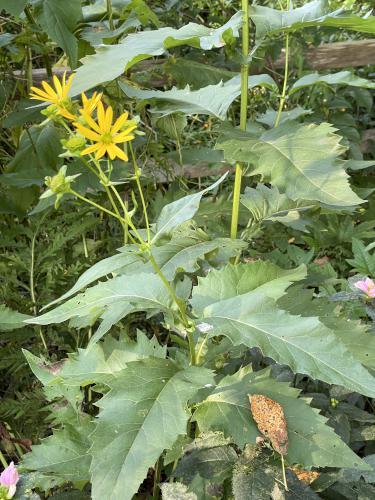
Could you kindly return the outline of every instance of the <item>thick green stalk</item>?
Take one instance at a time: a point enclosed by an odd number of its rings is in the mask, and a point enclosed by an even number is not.
[[[186,329],[190,353],[190,361],[192,365],[196,365],[196,355],[195,344],[193,334],[190,329],[190,323],[188,318],[186,314],[185,308],[181,301],[177,296],[174,289],[164,275],[152,254],[149,250],[148,258],[155,271],[162,281],[166,288],[170,296],[174,302],[177,306],[180,314],[180,318],[183,324]]]
[[[111,30],[114,30],[113,15],[112,3],[111,0],[107,0],[106,3],[107,7],[107,11],[109,22],[109,26]]]
[[[274,126],[276,127],[279,125],[283,108],[286,100],[287,88],[288,77],[289,69],[289,33],[286,34],[285,49],[285,57],[284,74],[284,78],[282,92],[280,99],[279,106]],[[290,8],[290,0],[287,0],[287,10],[291,9]]]
[[[278,111],[275,122],[274,126],[276,127],[279,125],[283,108],[285,103],[287,90],[287,86],[289,67],[289,35],[287,32],[286,36],[285,49],[285,57],[284,76],[284,80],[283,84],[282,93],[280,99]]]
[[[150,244],[151,240],[151,235],[149,222],[147,208],[142,188],[140,181],[140,172],[135,156],[133,148],[131,143],[129,143],[129,146],[132,158],[133,163],[136,182],[140,197],[146,226],[147,236],[148,243]]]
[[[248,61],[249,47],[249,9],[248,0],[242,0],[243,19],[242,34],[242,57],[243,59],[241,67],[241,93],[240,116],[240,126],[241,130],[246,130],[248,97],[248,85],[249,65]],[[241,186],[243,170],[243,164],[239,162],[236,165],[233,195],[232,218],[230,235],[233,240],[237,237],[239,210]]]

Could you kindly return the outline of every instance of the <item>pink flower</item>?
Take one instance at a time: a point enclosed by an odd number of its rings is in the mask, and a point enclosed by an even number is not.
[[[17,470],[12,461],[9,466],[4,469],[0,476],[0,485],[7,487],[8,487],[8,498],[12,498],[14,495],[16,491],[16,485],[19,480],[19,475]]]
[[[369,278],[364,279],[366,280],[359,281],[354,284],[355,287],[359,289],[363,292],[370,298],[375,298],[375,284],[373,280]]]

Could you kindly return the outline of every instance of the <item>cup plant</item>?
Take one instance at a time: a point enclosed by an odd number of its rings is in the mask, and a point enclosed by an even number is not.
[[[177,29],[167,27],[128,34],[120,44],[101,46],[95,54],[85,57],[75,75],[32,90],[32,98],[46,102],[44,127],[51,120],[62,130],[65,164],[55,176],[48,177],[42,199],[63,211],[65,201],[76,200],[117,221],[123,232],[123,245],[116,254],[99,261],[84,273],[73,287],[38,316],[26,320],[28,324],[51,325],[68,321],[71,329],[88,329],[88,346],[55,363],[24,350],[30,368],[43,385],[52,410],[53,433],[22,458],[21,469],[35,489],[46,492],[71,484],[89,493],[94,500],[128,500],[149,487],[154,498],[197,498],[270,498],[272,492],[293,489],[297,498],[317,498],[315,493],[295,483],[295,471],[328,468],[355,469],[360,476],[371,468],[326,424],[326,419],[301,396],[299,390],[277,379],[270,367],[259,369],[250,363],[260,355],[294,372],[371,398],[375,397],[374,361],[367,351],[371,336],[363,329],[354,342],[331,319],[318,318],[312,299],[299,308],[298,295],[293,308],[287,307],[289,286],[299,282],[300,291],[309,287],[306,265],[286,270],[269,261],[246,258],[254,235],[266,230],[265,221],[299,229],[308,210],[352,211],[365,202],[352,190],[346,170],[353,166],[353,160],[342,158],[346,150],[335,128],[328,123],[301,122],[302,108],[284,110],[289,97],[302,88],[322,81],[329,85],[348,84],[348,75],[307,75],[290,87],[288,65],[291,33],[309,27],[320,26],[375,33],[375,20],[329,10],[325,2],[315,1],[293,10],[291,2],[284,2],[284,11],[250,5],[244,0],[239,11],[225,25],[214,29],[192,23]],[[145,190],[147,178],[139,164],[142,148],[143,122],[124,111],[117,115],[101,84],[118,78],[140,60],[164,54],[174,47],[186,45],[206,51],[226,46],[233,50],[240,31],[242,35],[241,73],[226,82],[197,89],[143,90],[118,79],[118,90],[141,105],[152,103],[151,112],[158,117],[207,114],[223,121],[213,154],[221,154],[228,171],[235,165],[235,174],[230,196],[232,207],[228,237],[217,236],[197,218],[201,201],[209,202],[232,181],[227,173],[206,188],[165,204],[156,218],[152,219]],[[285,73],[277,111],[270,110],[264,122],[248,122],[248,90],[258,85],[277,93],[277,85],[268,74],[249,76],[249,65],[266,41],[282,34],[285,40]],[[108,200],[101,203],[92,188],[83,193],[74,186],[88,170],[97,179]],[[239,119],[225,119],[231,103],[240,95]],[[372,82],[350,75],[350,85],[372,88]],[[373,282],[365,281],[356,288],[372,295]],[[128,168],[125,180],[115,172],[122,161]],[[70,159],[80,161],[80,173],[70,171]],[[239,226],[239,213],[246,213],[247,224]],[[369,162],[355,161],[356,168],[365,168]],[[240,189],[245,175],[247,188]]]

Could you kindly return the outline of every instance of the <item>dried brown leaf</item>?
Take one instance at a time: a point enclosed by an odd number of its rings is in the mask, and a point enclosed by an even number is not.
[[[297,467],[290,467],[290,470],[296,475],[299,480],[309,485],[319,477],[320,473],[315,471],[311,471],[295,468]]]
[[[249,395],[249,398],[252,415],[261,433],[270,440],[273,447],[276,451],[282,455],[286,455],[288,446],[288,437],[286,421],[283,409],[281,405],[275,401],[263,395]]]

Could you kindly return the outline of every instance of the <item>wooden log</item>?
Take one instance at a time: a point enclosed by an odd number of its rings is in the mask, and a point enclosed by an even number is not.
[[[344,42],[338,42],[327,44],[323,44],[317,47],[308,48],[304,54],[306,67],[316,70],[329,69],[340,69],[344,68],[365,66],[371,64],[375,64],[375,39],[368,39],[364,40],[360,40]],[[278,68],[284,67],[285,59],[285,54],[277,60],[273,62],[273,67]],[[291,54],[291,61],[293,58],[293,54]]]

